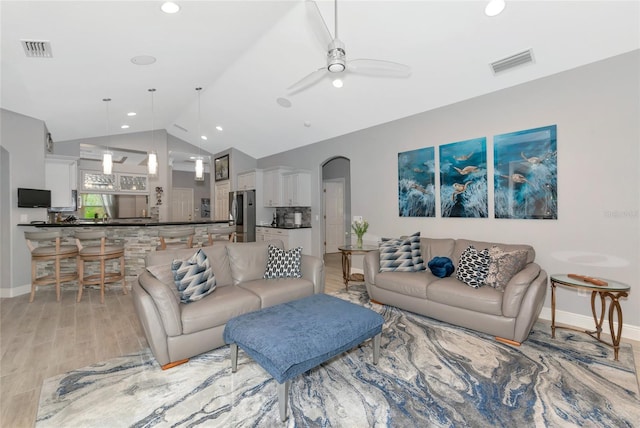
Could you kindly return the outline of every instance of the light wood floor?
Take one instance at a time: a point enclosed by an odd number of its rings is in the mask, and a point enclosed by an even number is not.
[[[56,302],[53,288],[40,288],[33,303],[28,304],[28,294],[10,299],[0,299],[0,427],[22,428],[34,426],[42,382],[46,378],[114,357],[128,354],[146,348],[147,344],[135,313],[130,293],[125,296],[116,287],[105,294],[105,304],[100,304],[99,290],[87,290],[80,303],[75,303],[76,287],[65,288],[60,303]],[[329,254],[325,257],[326,267],[325,291],[329,292],[343,288],[340,254]],[[640,342],[628,341],[633,344],[637,373],[640,373]]]

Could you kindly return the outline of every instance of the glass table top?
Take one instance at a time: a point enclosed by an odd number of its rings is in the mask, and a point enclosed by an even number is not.
[[[341,251],[362,251],[364,252],[378,250],[378,246],[374,245],[362,245],[362,247],[358,247],[357,245],[344,245],[337,248]]]
[[[580,279],[569,277],[568,274],[554,274],[550,276],[552,282],[570,286],[581,287],[597,291],[629,291],[630,286],[620,282],[602,278],[592,277],[607,282],[607,286],[601,286],[590,283]]]

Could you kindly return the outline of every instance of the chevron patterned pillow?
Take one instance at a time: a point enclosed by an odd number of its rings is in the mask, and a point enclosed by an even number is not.
[[[412,247],[411,239],[390,239],[382,242],[379,245],[380,266],[379,271],[381,272],[388,272],[397,271],[410,272],[414,271]]]
[[[263,279],[286,278],[301,278],[301,255],[302,248],[300,247],[294,248],[287,251],[279,249],[278,247],[269,244],[268,249],[268,262]]]
[[[171,265],[174,281],[179,293],[181,302],[186,303],[197,301],[201,299],[214,291],[216,287],[216,281],[208,259],[206,255],[202,250],[198,250],[192,257],[186,260],[174,260]]]

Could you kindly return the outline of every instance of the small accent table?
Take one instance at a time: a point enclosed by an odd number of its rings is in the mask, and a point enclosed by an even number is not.
[[[353,245],[345,245],[338,248],[341,252],[342,256],[342,262],[343,278],[346,290],[348,290],[348,285],[349,281],[355,281],[360,282],[364,281],[364,274],[351,274],[351,258],[352,254],[359,255],[369,253],[367,252],[378,250],[378,247],[373,245],[364,245],[360,247]]]
[[[623,322],[622,310],[619,301],[619,297],[627,297],[630,286],[622,283],[606,279],[603,280],[609,284],[606,286],[598,286],[579,279],[571,278],[566,274],[555,274],[550,276],[552,297],[551,319],[552,338],[555,338],[555,328],[561,328],[568,329],[586,333],[600,342],[614,348],[614,359],[618,361],[619,347]],[[595,324],[597,330],[582,330],[569,327],[555,326],[556,289],[557,285],[580,289],[587,291],[591,291],[591,306]],[[605,312],[608,312],[608,320],[612,342],[610,343],[601,339],[601,335]],[[600,316],[596,311],[596,295],[600,296]],[[617,329],[614,328],[614,318],[617,314]],[[609,301],[608,311],[606,309],[607,298]]]

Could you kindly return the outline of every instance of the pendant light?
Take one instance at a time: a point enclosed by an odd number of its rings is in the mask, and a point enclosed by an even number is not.
[[[155,117],[154,106],[154,93],[157,89],[152,88],[147,90],[151,93],[151,110],[152,116],[151,139],[151,150],[148,155],[147,165],[149,177],[157,177],[158,173],[158,165],[157,154],[155,150],[154,130],[155,126],[154,121]]]
[[[113,162],[112,153],[110,150],[109,115],[109,103],[111,100],[110,98],[106,98],[102,100],[106,103],[106,125],[107,147],[107,151],[104,152],[102,164],[103,168],[103,173],[108,175],[112,174],[112,170]]]
[[[202,88],[197,86],[196,90],[198,94],[198,136],[197,134],[198,141],[199,155],[195,161],[195,181],[204,181],[204,170],[203,159],[201,155],[201,145],[200,141],[201,137],[201,97],[200,95]]]

